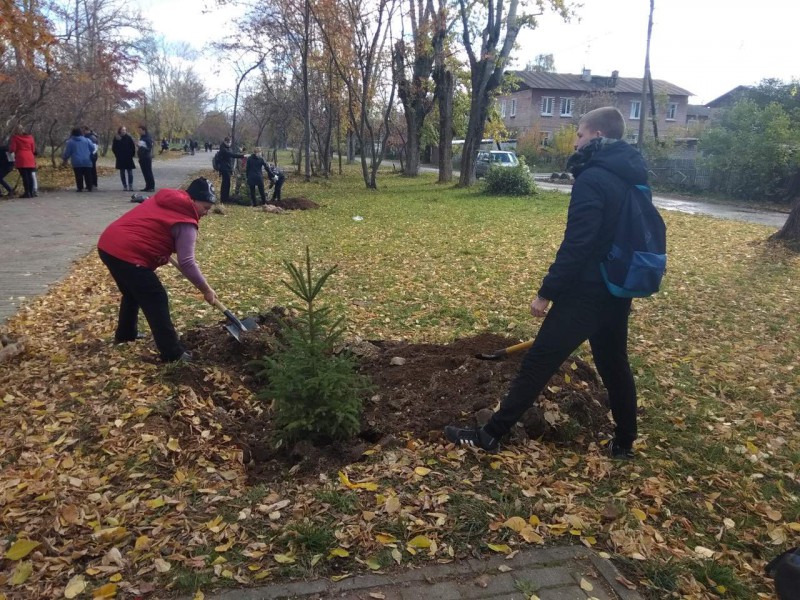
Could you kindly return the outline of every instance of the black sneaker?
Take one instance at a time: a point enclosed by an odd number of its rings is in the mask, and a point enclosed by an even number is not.
[[[624,447],[617,443],[616,439],[612,439],[607,446],[607,452],[610,457],[617,460],[631,460],[635,458],[635,454],[632,447]]]
[[[486,433],[483,428],[461,428],[454,426],[445,426],[444,431],[445,437],[451,442],[460,446],[470,446],[478,448],[488,452],[495,452],[499,446],[499,440]]]

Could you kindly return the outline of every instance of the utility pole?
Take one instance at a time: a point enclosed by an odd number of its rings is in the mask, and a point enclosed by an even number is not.
[[[653,20],[654,4],[654,0],[650,0],[650,8],[648,25],[644,75],[642,85],[642,90],[639,114],[639,128],[637,146],[640,150],[643,148],[645,123],[644,111],[647,104],[647,99],[648,81],[650,81],[650,62],[649,57]],[[652,105],[652,115],[655,127],[655,107],[653,98]],[[652,97],[652,84],[650,87]]]

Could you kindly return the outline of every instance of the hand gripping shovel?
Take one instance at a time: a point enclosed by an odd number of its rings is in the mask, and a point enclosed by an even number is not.
[[[503,349],[501,349],[489,354],[483,353],[476,354],[475,358],[486,360],[499,360],[504,358],[510,354],[525,350],[526,350],[532,346],[534,340],[528,340],[528,341],[516,344]]]
[[[228,331],[237,341],[241,343],[241,334],[248,331],[253,330],[258,328],[258,324],[254,319],[249,317],[240,321],[221,301],[217,300],[212,304],[221,311],[229,321],[225,326]],[[170,261],[173,266],[180,271],[177,261],[171,257]]]

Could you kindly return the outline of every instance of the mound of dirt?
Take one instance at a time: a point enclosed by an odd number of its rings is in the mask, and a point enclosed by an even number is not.
[[[319,204],[305,197],[292,197],[288,198],[283,198],[277,201],[272,202],[272,204],[285,210],[306,210],[319,208]]]
[[[218,406],[226,411],[226,433],[242,447],[253,481],[268,481],[285,476],[287,469],[300,463],[299,474],[314,475],[322,470],[357,461],[368,446],[375,443],[392,444],[405,434],[431,441],[440,440],[445,424],[482,424],[505,394],[519,367],[521,354],[496,361],[481,360],[475,356],[512,345],[518,341],[494,334],[484,334],[456,340],[449,344],[416,344],[387,340],[362,341],[346,345],[344,349],[357,357],[360,371],[374,384],[370,398],[365,399],[361,433],[354,442],[316,447],[309,443],[300,443],[291,448],[274,449],[275,436],[269,410],[247,412],[233,409],[225,397],[216,398],[203,366],[214,365],[256,393],[267,385],[256,376],[257,366],[251,362],[273,352],[286,312],[282,307],[275,307],[269,312],[255,317],[260,329],[244,333],[241,343],[234,340],[223,324],[188,331],[182,338],[195,357],[196,366],[176,371],[173,376],[199,394],[211,397]],[[571,443],[580,437],[591,437],[610,428],[606,398],[591,366],[578,359],[570,359],[550,381],[538,403],[528,411],[513,436]]]

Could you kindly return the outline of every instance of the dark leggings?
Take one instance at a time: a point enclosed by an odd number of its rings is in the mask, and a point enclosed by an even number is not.
[[[485,427],[487,433],[498,438],[507,433],[537,399],[543,388],[560,365],[588,338],[596,367],[608,392],[611,411],[616,425],[615,436],[621,446],[630,447],[637,436],[637,402],[635,384],[628,360],[627,347],[628,321],[632,300],[613,297],[602,284],[583,284],[585,289],[567,292],[566,297],[553,303],[539,330],[533,345],[526,354],[518,373],[500,407]]]
[[[122,295],[115,338],[117,342],[135,341],[138,333],[138,312],[140,308],[146,317],[162,360],[169,362],[179,359],[184,351],[170,317],[168,295],[155,272],[145,267],[140,267],[114,257],[103,251],[98,249],[101,260],[106,265]]]

